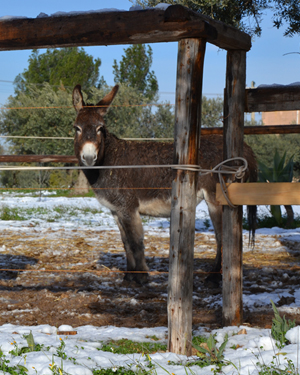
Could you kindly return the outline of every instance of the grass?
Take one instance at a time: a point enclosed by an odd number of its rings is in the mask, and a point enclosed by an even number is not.
[[[77,192],[76,195],[72,189],[35,189],[37,188],[32,189],[12,188],[1,188],[0,191],[0,195],[3,194],[8,195],[6,194],[17,196],[28,196],[39,197],[39,196],[47,194],[48,197],[95,197],[95,195],[92,189],[90,189],[88,193],[78,194]]]
[[[138,353],[149,354],[157,352],[166,352],[168,346],[155,342],[136,342],[126,339],[122,339],[117,341],[111,341],[102,345],[101,351],[112,352],[118,354],[129,354]]]
[[[128,358],[127,364],[119,366],[113,364],[108,368],[89,368],[94,375],[112,375],[116,374],[123,375],[157,375],[157,370],[162,369],[167,375],[176,375],[168,370],[168,366],[164,367],[152,360],[149,354],[160,352],[165,352],[167,349],[166,345],[159,343],[158,337],[152,336],[153,342],[137,342],[126,339],[102,343],[102,348],[97,350],[112,352],[116,354],[123,354],[127,355],[135,353],[140,353],[140,359],[132,359]],[[15,375],[23,375],[28,374],[28,369],[26,366],[26,359],[27,353],[34,352],[43,352],[49,360],[49,369],[53,375],[69,375],[64,369],[64,361],[69,361],[74,364],[81,365],[74,351],[66,350],[66,341],[60,338],[59,346],[55,348],[43,345],[35,344],[33,335],[31,334],[22,336],[27,340],[28,347],[19,347],[15,341],[11,343],[12,349],[9,353],[14,359],[20,357],[19,362],[15,361],[11,364],[11,356],[5,355],[0,349],[0,372]],[[222,367],[232,364],[236,370],[236,374],[239,375],[240,371],[234,364],[225,360],[223,354],[227,341],[226,336],[223,343],[219,346],[213,335],[208,337],[198,336],[193,336],[192,343],[197,350],[198,359],[186,362],[179,361],[175,363],[170,361],[168,365],[179,365],[184,366],[185,374],[195,375],[195,372],[189,367],[196,366],[201,368],[213,365],[211,372],[215,375],[217,375],[223,372]],[[287,359],[284,365],[280,364],[278,357],[279,353],[275,353],[272,361],[268,364],[264,363],[263,357],[259,361],[259,355],[255,356],[257,360],[255,364],[258,375],[300,375],[295,365],[291,360]],[[84,350],[84,343],[80,347],[74,346],[80,351]],[[71,358],[65,353],[73,353]],[[280,354],[285,355],[282,351]]]
[[[54,222],[67,217],[79,217],[80,214],[85,216],[89,215],[94,216],[94,215],[102,213],[102,210],[88,207],[78,208],[79,207],[58,206],[54,207],[50,212],[48,208],[43,207],[27,208],[9,207],[4,205],[1,207],[0,205],[0,220],[5,221],[13,220],[14,221],[23,221],[31,219],[42,219],[48,222]]]
[[[273,216],[263,216],[257,218],[257,229],[260,228],[270,228],[277,227],[279,226],[276,220]],[[293,222],[292,225],[291,225],[287,227],[287,217],[283,215],[282,219],[282,223],[279,227],[291,229],[299,228],[300,226],[300,217],[298,216],[295,217]],[[248,230],[249,228],[246,219],[243,219],[243,229]]]

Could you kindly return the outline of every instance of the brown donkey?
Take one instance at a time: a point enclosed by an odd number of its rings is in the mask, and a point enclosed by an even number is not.
[[[142,284],[147,282],[147,273],[130,273],[130,271],[148,271],[144,253],[144,237],[141,215],[147,215],[161,217],[169,217],[171,209],[171,187],[173,175],[172,169],[167,168],[109,169],[82,169],[94,191],[99,203],[110,209],[118,225],[125,248],[127,260],[127,267],[126,280],[133,280]],[[77,116],[74,126],[76,132],[74,141],[75,153],[80,166],[115,166],[138,165],[156,165],[173,164],[173,143],[169,142],[141,141],[128,141],[119,139],[105,128],[104,116],[118,91],[117,85],[95,107],[85,106],[79,84],[73,89],[73,104],[77,112]],[[219,271],[221,267],[222,223],[222,207],[216,203],[216,187],[217,177],[213,174],[206,174],[198,178],[197,205],[205,198],[214,228],[217,245],[217,251],[214,272]],[[205,169],[211,169],[222,161],[223,149],[223,141],[222,136],[201,136],[201,143],[198,164]],[[243,180],[257,181],[257,167],[254,153],[248,145],[244,143],[244,156],[248,162],[248,169]],[[256,207],[252,205],[248,211],[249,226],[255,226]]]

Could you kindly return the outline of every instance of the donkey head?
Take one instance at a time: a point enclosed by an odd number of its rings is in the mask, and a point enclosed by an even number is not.
[[[87,106],[85,105],[81,91],[81,85],[76,85],[73,91],[73,105],[78,114],[74,124],[74,127],[76,131],[74,142],[75,154],[78,159],[80,165],[88,166],[92,166],[100,164],[104,154],[104,142],[106,135],[105,123],[103,118],[118,91],[118,84],[113,88],[110,93],[105,96],[96,106]]]

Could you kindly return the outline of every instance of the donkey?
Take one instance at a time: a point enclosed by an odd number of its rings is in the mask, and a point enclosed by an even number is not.
[[[141,215],[147,215],[159,217],[169,217],[171,209],[171,185],[173,177],[172,169],[167,168],[97,169],[82,169],[99,202],[110,210],[118,225],[126,253],[127,263],[127,272],[124,279],[128,281],[135,281],[140,284],[146,283],[148,277],[144,251],[144,237]],[[81,86],[77,85],[73,91],[73,105],[77,113],[77,117],[74,124],[75,132],[74,145],[75,153],[80,166],[88,167],[93,166],[159,165],[173,164],[173,143],[169,142],[141,141],[129,141],[117,138],[114,134],[110,133],[105,126],[104,117],[118,90],[118,84],[95,106],[85,105],[81,91]],[[218,272],[221,268],[222,224],[222,207],[216,203],[216,187],[217,177],[213,174],[199,175],[197,190],[197,205],[205,198],[214,228],[217,245],[217,253],[213,271]],[[208,136],[201,136],[201,146],[199,152],[198,165],[209,170],[222,161],[223,149],[223,136]],[[248,145],[244,143],[244,156],[248,162],[248,169],[243,180],[257,181],[257,165],[253,151]],[[256,212],[256,207],[252,205],[248,211],[249,223],[255,224]],[[133,273],[129,271],[143,271]]]

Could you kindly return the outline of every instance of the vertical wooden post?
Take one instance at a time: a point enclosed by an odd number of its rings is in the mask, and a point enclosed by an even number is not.
[[[180,354],[191,355],[192,313],[193,267],[195,221],[197,172],[179,169],[174,174],[174,180],[172,186],[172,199],[171,222],[169,267],[168,306],[168,350]],[[199,39],[185,39],[178,42],[177,76],[176,91],[174,163],[197,165],[201,126],[201,105],[203,69],[206,41]]]
[[[223,273],[223,325],[241,325],[243,318],[242,291],[242,205],[235,209],[228,206],[223,206],[223,263],[222,267]],[[224,102],[224,133],[223,140],[224,146],[223,153],[224,159],[240,156],[243,156],[243,136],[245,100],[246,60],[246,52],[238,50],[228,50],[227,57],[226,84]]]

